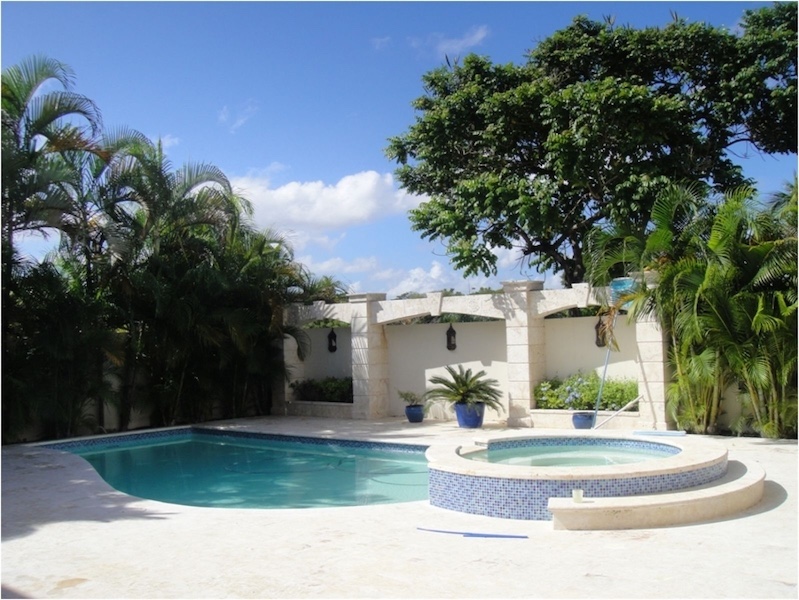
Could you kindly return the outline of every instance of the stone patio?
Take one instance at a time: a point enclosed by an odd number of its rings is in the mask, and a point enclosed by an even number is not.
[[[128,497],[110,488],[83,459],[70,454],[28,446],[9,446],[2,449],[2,598],[40,598],[797,598],[797,443],[793,441],[717,437],[734,459],[757,462],[766,470],[765,496],[757,506],[734,518],[674,528],[577,532],[553,530],[551,522],[515,521],[468,515],[432,507],[426,502],[344,508],[276,510],[213,509],[179,506]],[[472,441],[476,432],[460,429],[452,421],[410,424],[401,419],[351,421],[309,418],[274,417],[217,423],[225,427],[274,433],[430,444]],[[471,537],[429,530],[527,537]],[[508,431],[499,425],[478,432]]]

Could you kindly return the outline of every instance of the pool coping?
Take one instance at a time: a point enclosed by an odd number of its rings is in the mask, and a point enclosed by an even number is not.
[[[663,475],[678,473],[689,467],[693,469],[709,467],[727,460],[727,449],[709,440],[686,437],[662,437],[654,435],[632,434],[622,432],[587,430],[573,431],[565,430],[554,435],[551,431],[537,434],[527,432],[516,434],[483,436],[475,438],[472,444],[455,444],[432,446],[426,452],[429,468],[467,476],[533,480],[544,479],[556,480],[613,479]],[[561,437],[613,439],[644,441],[680,448],[679,454],[642,462],[617,465],[582,467],[536,467],[479,462],[470,460],[460,455],[487,449],[491,443]]]
[[[388,442],[301,435],[233,430],[214,426],[184,425],[137,432],[120,432],[88,437],[72,438],[62,440],[37,442],[26,445],[54,450],[70,451],[79,448],[89,448],[93,446],[105,446],[115,442],[121,445],[133,445],[139,440],[148,442],[163,439],[168,442],[170,437],[175,437],[182,434],[195,434],[213,437],[223,437],[256,440],[267,440],[290,443],[295,442],[319,445],[335,445],[350,448],[372,448],[401,453],[422,453],[430,446],[413,443]]]

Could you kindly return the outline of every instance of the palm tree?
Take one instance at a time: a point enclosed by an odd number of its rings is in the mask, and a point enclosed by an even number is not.
[[[156,144],[140,143],[128,150],[128,158],[115,175],[116,184],[125,192],[120,195],[138,207],[131,225],[137,229],[142,259],[149,255],[158,256],[165,239],[170,238],[178,243],[182,235],[202,230],[222,238],[243,218],[251,214],[252,208],[246,200],[235,194],[228,179],[221,170],[210,164],[188,163],[175,170],[165,155],[160,141]]]
[[[4,405],[15,386],[24,382],[15,378],[14,371],[7,371],[5,367],[14,363],[17,357],[11,356],[14,348],[23,355],[34,350],[20,328],[12,335],[12,324],[30,323],[25,314],[25,297],[29,297],[29,282],[21,278],[31,276],[31,267],[24,267],[16,255],[15,233],[26,230],[46,230],[70,203],[61,184],[74,177],[74,171],[60,159],[61,153],[97,150],[92,137],[100,130],[101,121],[99,111],[91,100],[71,91],[73,73],[66,65],[44,56],[33,56],[2,72],[2,304]],[[62,88],[44,92],[44,85],[54,82]],[[46,282],[52,283],[52,274],[37,280],[44,288]]]
[[[2,129],[3,243],[9,256],[14,254],[14,233],[20,230],[47,226],[46,210],[54,202],[58,205],[63,198],[55,185],[71,174],[48,161],[55,153],[74,150],[90,150],[96,148],[91,138],[100,130],[101,122],[99,110],[90,99],[71,91],[74,75],[70,68],[59,61],[43,56],[33,56],[5,70],[2,75]],[[52,81],[59,83],[64,89],[43,92],[41,87]],[[74,117],[82,118],[87,125],[83,128],[76,127],[71,121]],[[4,268],[4,277],[10,273]]]
[[[220,349],[220,368],[225,368],[233,387],[225,396],[232,416],[238,416],[248,409],[258,414],[268,414],[271,408],[272,383],[287,377],[282,355],[282,339],[292,337],[297,341],[298,355],[302,360],[309,351],[308,337],[301,328],[285,325],[283,315],[287,305],[298,300],[300,294],[304,294],[307,277],[305,270],[295,262],[291,249],[284,237],[272,230],[258,231],[243,227],[236,231],[221,258],[220,269],[224,274],[226,283],[222,306],[219,314],[225,329],[225,343]]]
[[[115,172],[122,168],[130,149],[149,142],[143,134],[130,129],[120,129],[111,133],[107,132],[97,140],[96,151],[91,152],[77,151],[62,152],[55,160],[64,165],[64,170],[71,176],[57,184],[68,203],[49,220],[49,225],[61,233],[60,253],[78,262],[83,273],[83,281],[87,296],[93,295],[98,282],[97,266],[110,267],[113,262],[124,258],[131,244],[130,216],[126,191],[115,182]]]
[[[708,304],[714,309],[702,312],[701,324],[708,336],[719,336],[713,345],[723,354],[732,374],[740,381],[757,430],[768,437],[796,435],[797,285],[797,239],[795,226],[795,183],[792,204],[789,197],[782,210],[774,211],[773,206],[761,207],[745,194],[729,195],[716,216],[708,245],[712,253],[703,295],[714,300]]]
[[[659,197],[652,212],[653,226],[644,241],[603,234],[595,236],[591,267],[592,281],[602,283],[619,264],[640,271],[650,270],[657,274],[657,286],[649,287],[641,280],[632,308],[633,315],[654,314],[670,339],[670,360],[676,376],[667,393],[670,411],[680,427],[704,433],[715,431],[723,395],[731,385],[739,384],[745,391],[755,428],[766,436],[796,435],[796,232],[785,220],[796,211],[764,209],[755,203],[752,190],[742,189],[731,192],[718,201],[709,200],[701,189],[675,186]]]

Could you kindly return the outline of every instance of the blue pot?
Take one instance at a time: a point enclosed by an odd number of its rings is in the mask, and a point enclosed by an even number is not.
[[[572,414],[572,419],[573,425],[575,429],[590,429],[593,427],[595,420],[595,412],[576,412]]]
[[[459,427],[465,428],[480,428],[483,422],[485,410],[485,403],[479,403],[471,404],[463,403],[455,403],[454,407]]]
[[[418,423],[423,421],[424,413],[424,409],[423,405],[410,405],[405,407],[405,413],[407,418],[409,422],[414,423]]]
[[[632,292],[635,288],[636,283],[635,280],[629,277],[619,277],[612,280],[610,284],[612,303],[617,304],[622,297]],[[631,302],[627,302],[619,307],[621,310],[628,311],[633,303]]]

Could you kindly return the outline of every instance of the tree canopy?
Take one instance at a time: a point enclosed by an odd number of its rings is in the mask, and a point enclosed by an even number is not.
[[[579,17],[529,52],[526,63],[498,65],[484,57],[469,55],[423,75],[424,95],[412,102],[419,114],[406,132],[390,139],[386,154],[399,164],[396,175],[404,189],[429,198],[409,214],[413,228],[425,238],[443,241],[454,266],[468,275],[496,273],[496,248],[517,249],[520,259],[540,271],[560,272],[566,286],[584,280],[583,242],[593,228],[608,223],[620,223],[642,236],[650,224],[651,209],[658,194],[672,183],[699,184],[723,192],[751,182],[731,159],[731,152],[754,150],[772,153],[796,153],[796,4],[784,3],[745,13],[741,35],[703,23],[689,23],[677,17],[665,27],[638,29]]]

